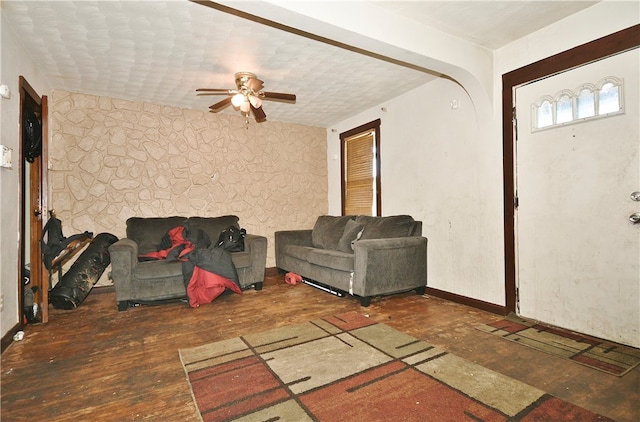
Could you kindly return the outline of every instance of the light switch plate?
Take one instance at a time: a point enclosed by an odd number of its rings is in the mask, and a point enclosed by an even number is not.
[[[3,145],[0,145],[1,152],[0,167],[7,168],[12,168],[12,149],[7,147]]]
[[[1,85],[0,86],[0,95],[1,97],[6,99],[10,99],[11,95],[11,93],[10,89],[8,85],[3,84]]]

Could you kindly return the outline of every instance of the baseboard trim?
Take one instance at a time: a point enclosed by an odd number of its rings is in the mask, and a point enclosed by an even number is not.
[[[114,293],[115,291],[115,286],[113,285],[103,285],[101,286],[96,286],[91,289],[90,294],[97,294]]]
[[[507,307],[464,296],[433,288],[426,287],[425,294],[429,295],[453,302],[458,303],[478,309],[499,315],[507,315],[506,308]],[[282,275],[286,272],[276,267],[267,267],[265,270],[265,277]]]
[[[460,295],[428,287],[427,286],[425,293],[429,295],[475,308],[485,311],[500,315],[506,315],[506,307]]]
[[[0,341],[0,354],[2,353],[11,345],[14,340],[13,341],[13,336],[19,331],[23,329],[23,324],[19,323],[13,327],[4,335]]]

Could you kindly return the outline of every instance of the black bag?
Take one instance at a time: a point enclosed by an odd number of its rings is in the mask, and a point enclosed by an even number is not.
[[[245,247],[244,242],[246,233],[245,229],[234,226],[229,226],[228,228],[222,231],[218,240],[216,247],[218,247],[229,252],[243,252]]]
[[[51,271],[52,265],[52,261],[73,241],[80,238],[90,238],[94,235],[90,232],[85,232],[80,234],[76,234],[69,237],[64,237],[62,230],[62,225],[61,220],[52,216],[48,220],[43,229],[41,240],[41,247],[43,255],[43,261],[47,269]]]
[[[42,131],[41,124],[37,116],[32,110],[25,110],[23,117],[23,138],[24,154],[26,161],[33,163],[36,157],[40,156],[42,153]]]
[[[92,241],[89,245],[76,260],[49,293],[49,301],[55,309],[63,309],[67,310],[77,308],[87,296],[92,288],[98,281],[108,265],[111,263],[108,248],[119,239],[115,235],[108,233],[99,233]]]

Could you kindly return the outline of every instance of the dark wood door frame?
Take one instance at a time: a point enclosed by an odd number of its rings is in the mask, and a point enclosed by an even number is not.
[[[640,25],[636,25],[531,64],[502,75],[503,144],[504,216],[505,276],[506,313],[515,312],[517,303],[516,292],[516,286],[517,276],[516,272],[515,215],[515,162],[515,150],[513,124],[514,112],[514,91],[519,86],[531,82],[638,47],[640,43]]]
[[[48,102],[46,96],[40,97],[23,76],[19,76],[20,112],[20,128],[19,135],[20,149],[19,157],[20,187],[19,192],[21,208],[20,219],[20,241],[18,263],[18,295],[19,325],[23,324],[23,291],[25,287],[23,282],[24,256],[29,252],[30,260],[30,287],[39,287],[34,296],[34,302],[40,304],[39,315],[42,322],[48,322],[48,279],[45,275],[47,271],[43,263],[40,242],[48,200]],[[33,109],[40,117],[42,134],[42,154],[31,163],[28,181],[25,168],[23,129],[23,119],[24,111],[29,108]],[[29,225],[30,236],[27,240],[24,236],[26,225]],[[30,209],[26,209],[24,200],[28,194]]]

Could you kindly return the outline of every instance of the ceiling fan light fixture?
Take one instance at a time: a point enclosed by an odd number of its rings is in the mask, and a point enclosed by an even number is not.
[[[197,89],[198,95],[227,95],[226,98],[208,107],[212,113],[218,113],[231,104],[235,110],[239,110],[246,120],[247,124],[249,116],[252,115],[259,124],[268,120],[262,106],[264,100],[269,100],[295,103],[297,97],[293,94],[289,94],[276,92],[267,92],[263,91],[264,82],[251,72],[238,72],[235,76],[236,89],[206,88],[201,88]]]
[[[234,107],[239,107],[245,102],[245,98],[243,94],[239,93],[232,97],[231,102]]]
[[[254,95],[250,95],[248,96],[250,104],[255,108],[257,108],[261,107],[262,103],[262,100],[258,97]]]
[[[246,113],[248,113],[250,110],[250,105],[249,101],[243,101],[245,102],[241,103],[240,108],[241,112]]]

